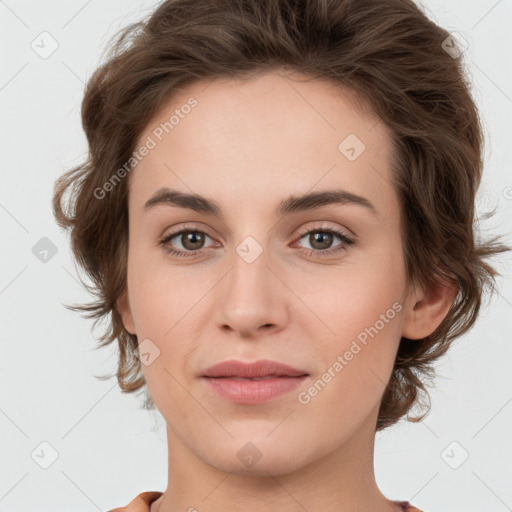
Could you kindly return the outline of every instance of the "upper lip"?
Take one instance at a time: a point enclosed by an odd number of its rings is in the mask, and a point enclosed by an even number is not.
[[[241,361],[233,360],[228,360],[217,364],[207,369],[202,375],[204,377],[230,377],[251,378],[271,376],[285,376],[296,377],[309,374],[306,371],[292,367],[276,361],[270,360],[261,360],[250,363],[245,363]]]

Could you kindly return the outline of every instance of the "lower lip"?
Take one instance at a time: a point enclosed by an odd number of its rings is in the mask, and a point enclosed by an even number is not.
[[[297,377],[279,377],[268,379],[255,381],[247,380],[236,380],[232,378],[204,378],[213,391],[225,399],[241,404],[257,404],[266,402],[295,389],[307,378],[307,375]]]

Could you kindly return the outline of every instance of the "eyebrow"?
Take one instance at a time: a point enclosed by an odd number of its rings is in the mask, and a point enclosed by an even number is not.
[[[276,216],[284,216],[288,214],[316,209],[326,205],[337,204],[352,204],[361,206],[367,209],[373,215],[377,215],[376,208],[368,199],[345,190],[336,189],[307,193],[303,195],[292,195],[287,198],[282,200],[276,207],[275,212]],[[220,218],[223,216],[221,207],[216,201],[198,194],[191,194],[164,187],[156,191],[144,204],[144,211],[148,211],[157,206],[166,205],[189,209],[197,212],[216,216]]]

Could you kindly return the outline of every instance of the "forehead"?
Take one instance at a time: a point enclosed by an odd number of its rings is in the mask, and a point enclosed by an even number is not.
[[[199,81],[177,91],[148,124],[139,138],[136,149],[145,144],[153,146],[135,167],[130,176],[130,206],[140,210],[150,195],[163,186],[218,198],[217,202],[240,206],[241,201],[253,200],[255,205],[276,205],[287,193],[303,193],[316,188],[342,188],[350,192],[368,197],[374,203],[396,200],[390,185],[389,167],[391,147],[389,130],[380,119],[368,110],[354,91],[324,80],[314,80],[307,76],[274,71],[260,74],[244,80],[220,78],[209,81]]]

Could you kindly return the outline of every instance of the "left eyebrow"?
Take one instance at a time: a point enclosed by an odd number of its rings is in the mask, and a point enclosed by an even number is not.
[[[319,208],[326,205],[335,204],[354,204],[364,207],[374,215],[378,215],[376,209],[372,203],[366,198],[344,190],[337,189],[309,193],[299,196],[290,196],[286,199],[280,202],[276,210],[276,214],[282,216],[291,213]]]
[[[353,204],[361,206],[365,208],[374,215],[378,215],[376,209],[372,203],[366,198],[341,189],[334,189],[308,193],[298,196],[291,195],[287,198],[282,200],[276,207],[275,212],[277,216],[284,216],[288,214],[316,209],[331,204]],[[166,205],[189,209],[198,212],[216,216],[222,219],[223,215],[220,205],[216,201],[198,194],[191,194],[168,188],[162,187],[144,203],[144,210],[147,211],[157,206]]]

